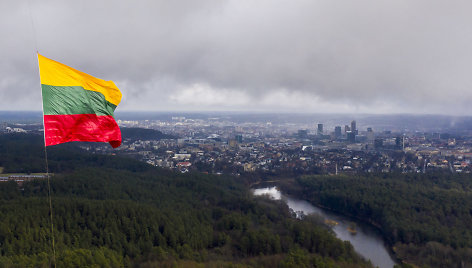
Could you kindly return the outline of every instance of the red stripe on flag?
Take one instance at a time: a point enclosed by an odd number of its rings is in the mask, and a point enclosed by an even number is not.
[[[121,145],[121,132],[116,122],[112,116],[98,116],[94,114],[77,114],[75,115],[44,115],[45,146],[47,146],[74,141],[101,142],[109,142],[112,147],[115,148]]]

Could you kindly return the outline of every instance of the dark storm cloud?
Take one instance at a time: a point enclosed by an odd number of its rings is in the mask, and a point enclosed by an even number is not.
[[[38,1],[30,0],[39,49],[42,54],[102,78],[115,80],[124,93],[124,99],[120,109],[177,109],[196,110],[203,109],[292,110],[327,112],[415,112],[467,114],[471,112],[472,87],[472,36],[470,10],[472,6],[468,1],[351,1],[178,1]],[[0,44],[2,59],[0,66],[0,105],[6,109],[39,109],[38,77],[34,60],[34,42],[27,2],[3,1],[0,5],[0,34],[7,39]]]

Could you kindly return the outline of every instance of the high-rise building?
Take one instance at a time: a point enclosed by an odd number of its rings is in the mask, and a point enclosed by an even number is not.
[[[237,134],[236,136],[235,134],[235,139],[238,143],[242,143],[243,139],[243,138],[242,134]]]
[[[354,119],[351,123],[351,132],[355,133],[356,135],[358,131],[357,130],[356,125],[356,121]]]
[[[374,141],[375,137],[373,130],[370,126],[368,129],[367,127],[367,132],[366,137],[367,135],[367,140],[370,142]]]
[[[304,129],[300,129],[299,131],[298,129],[298,137],[301,138],[307,138],[308,134],[308,130]]]
[[[344,131],[347,136],[347,132],[351,130],[349,126],[350,125],[345,125],[344,130]]]
[[[350,131],[348,131],[347,134],[347,138],[350,143],[355,143],[356,141],[356,134],[354,132]]]
[[[317,127],[317,133],[318,135],[322,135],[323,133],[323,124],[319,123]]]
[[[341,126],[336,126],[335,129],[334,134],[335,138],[341,138],[342,136],[342,131]]]

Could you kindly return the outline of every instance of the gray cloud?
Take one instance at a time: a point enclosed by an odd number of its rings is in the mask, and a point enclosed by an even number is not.
[[[206,110],[211,109],[334,112],[372,112],[376,113],[405,112],[468,114],[472,111],[472,77],[469,72],[472,68],[472,18],[469,14],[472,5],[471,1],[415,1],[397,0],[321,1],[311,0],[289,1],[275,0],[247,1],[243,0],[225,1],[35,1],[29,0],[35,27],[39,51],[44,55],[104,79],[114,80],[123,91],[125,97],[118,109],[129,110],[143,109],[166,110]],[[0,44],[0,109],[40,109],[39,83],[34,53],[35,47],[27,2],[0,1],[0,35],[4,38]]]

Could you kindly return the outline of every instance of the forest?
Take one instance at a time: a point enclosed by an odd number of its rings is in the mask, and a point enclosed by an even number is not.
[[[285,192],[332,210],[367,222],[379,228],[385,238],[391,246],[397,258],[406,263],[432,267],[472,267],[472,176],[467,174],[427,173],[425,174],[373,174],[328,176],[324,175],[303,176],[298,178],[294,182],[281,184]]]
[[[122,138],[124,139],[135,140],[150,140],[171,139],[176,139],[177,137],[171,135],[165,134],[157,130],[151,129],[138,128],[126,127],[121,127]]]
[[[272,201],[263,197],[253,197],[243,179],[220,175],[208,175],[199,173],[181,174],[161,169],[130,159],[115,156],[87,154],[72,143],[48,148],[50,170],[54,174],[51,179],[54,232],[57,267],[372,267],[369,263],[359,257],[349,243],[338,240],[329,229],[313,220],[298,220],[283,202]],[[36,180],[19,186],[14,182],[0,182],[0,267],[49,267],[52,261],[50,224],[47,197],[47,184],[45,180]],[[0,135],[0,165],[5,173],[24,172],[44,172],[44,152],[41,135]]]

